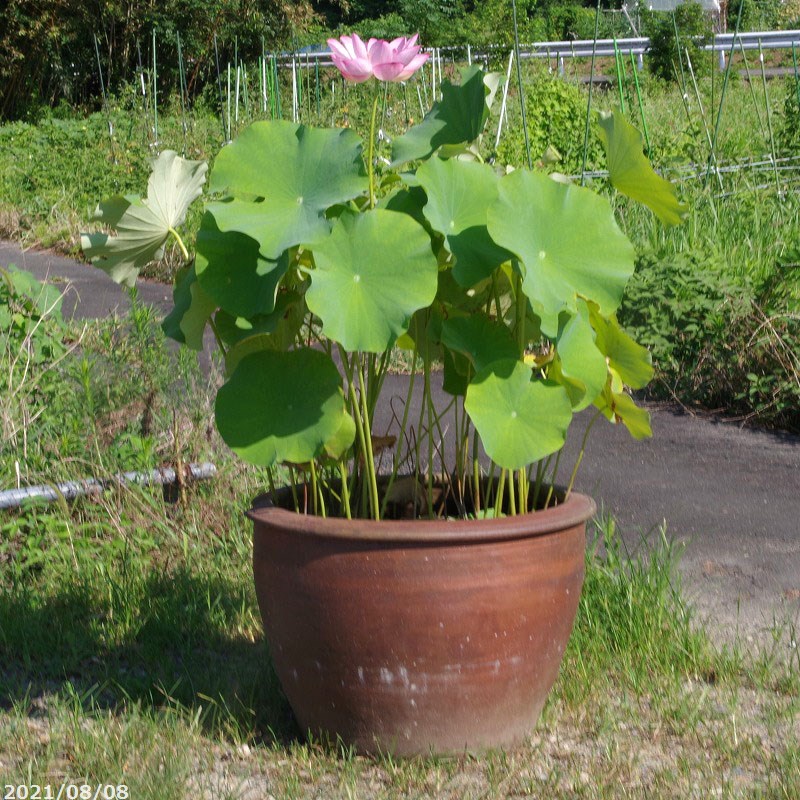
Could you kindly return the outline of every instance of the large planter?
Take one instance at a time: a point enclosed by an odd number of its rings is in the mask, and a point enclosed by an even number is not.
[[[574,621],[584,575],[585,524],[596,508],[592,499],[573,493],[564,504],[533,514],[477,521],[380,521],[329,519],[300,515],[259,500],[249,515],[254,523],[254,576],[259,605],[276,672],[302,730],[338,736],[362,752],[389,752],[399,755],[476,751],[518,743],[532,730],[555,680]]]

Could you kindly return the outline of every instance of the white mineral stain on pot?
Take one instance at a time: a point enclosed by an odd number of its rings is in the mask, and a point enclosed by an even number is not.
[[[417,704],[415,699],[411,698],[410,703],[411,707],[412,707],[416,708]]]
[[[365,682],[365,675],[363,667],[357,667],[357,672],[359,680],[362,684]]]
[[[293,669],[292,672],[292,676],[295,681],[297,681],[299,677],[296,669]]]
[[[384,667],[382,667],[379,674],[381,682],[390,685],[393,683],[394,677],[391,671]]]

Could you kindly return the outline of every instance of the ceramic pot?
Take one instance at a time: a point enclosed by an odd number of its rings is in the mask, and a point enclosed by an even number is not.
[[[302,730],[340,738],[361,752],[402,755],[474,752],[517,744],[532,730],[555,680],[574,621],[584,576],[585,524],[596,509],[592,499],[573,493],[566,502],[537,513],[483,520],[368,521],[307,516],[273,506],[265,496],[258,499],[249,515],[254,523],[254,571],[256,590],[267,639],[279,680]]]

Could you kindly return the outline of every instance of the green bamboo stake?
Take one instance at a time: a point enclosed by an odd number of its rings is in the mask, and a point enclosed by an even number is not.
[[[176,30],[176,37],[179,71],[179,90],[181,111],[183,140],[183,147],[182,154],[185,158],[187,147],[187,134],[186,111],[184,100],[184,86],[185,82],[180,35]]]
[[[266,116],[267,110],[267,86],[266,63],[266,58],[264,37],[262,35],[261,40],[261,51],[260,72],[262,103],[262,114]]]
[[[744,4],[742,1],[739,6],[735,28],[729,57],[724,74],[722,87],[720,95],[720,100],[712,143],[712,156],[715,151],[719,133],[727,87],[740,26],[742,10]],[[712,49],[712,109],[714,100],[713,91],[714,86],[713,79],[714,75],[713,60],[714,51]],[[709,160],[706,178],[706,182],[710,173],[711,165],[711,161]]]
[[[524,138],[528,168],[532,170],[532,161],[529,134],[526,115],[526,110],[524,88],[522,78],[518,28],[517,21],[516,0],[512,0],[512,11],[514,42],[517,78]]]
[[[273,120],[277,117],[277,113],[278,91],[277,82],[275,78],[274,57],[270,55],[269,60],[269,66],[268,77],[270,89],[270,95],[269,99],[270,103],[270,113]]]
[[[275,92],[276,114],[278,118],[282,118],[282,106],[279,74],[278,70],[277,57],[273,55],[274,84],[275,88]]]
[[[769,134],[770,149],[776,185],[776,189],[779,195],[781,194],[780,180],[777,166],[776,155],[770,106],[763,53],[761,40],[759,38],[759,58],[761,66],[761,73],[767,122]]]
[[[580,186],[585,185],[585,177],[589,143],[589,138],[591,118],[591,107],[594,71],[598,35],[601,4],[601,0],[597,0],[595,19],[595,26],[592,53],[590,65],[590,70],[588,96],[582,165]]]
[[[614,46],[615,62],[619,96],[620,102],[620,110],[623,115],[626,113],[623,86],[622,63],[622,59],[621,54],[618,48],[616,37],[615,36],[613,42]]]
[[[225,110],[223,100],[221,75],[217,37],[215,32],[213,39],[214,46],[215,62],[217,77],[218,98],[220,109],[220,115],[222,127],[223,141],[227,140],[226,139]]]
[[[680,39],[678,31],[675,11],[673,9],[672,14],[673,27],[675,38],[675,43],[677,54],[682,91],[685,97],[687,94],[687,89],[685,75],[681,55]]]
[[[241,63],[242,75],[243,99],[246,117],[247,116],[249,120],[250,113],[249,102],[249,94],[248,77],[245,63],[242,61]]]
[[[140,43],[137,38],[136,42],[138,65],[138,74],[141,91],[142,105],[143,137],[143,145],[147,145],[151,132],[147,120],[149,116],[149,106],[147,96],[147,87],[150,81],[145,81],[144,70]]]
[[[307,90],[306,94],[308,105],[308,113],[310,118],[312,111],[312,99],[313,93],[311,87],[311,74],[310,57],[307,52],[306,57],[306,72]]]
[[[713,141],[700,94],[688,48],[685,51],[687,66],[691,78],[694,91],[701,117],[709,149],[708,164],[716,163],[716,156]],[[718,171],[714,170],[716,175],[720,190],[723,189],[721,176]]]
[[[317,117],[319,117],[321,113],[320,90],[320,81],[319,58],[317,58],[315,62],[315,91],[316,107]]]
[[[101,91],[103,99],[103,106],[106,117],[112,157],[116,163],[116,155],[114,146],[113,129],[113,124],[111,119],[107,93],[103,75],[99,50],[99,42],[95,33],[94,40],[98,70],[101,87]]]
[[[800,112],[800,74],[798,70],[798,61],[795,43],[794,41],[792,44],[792,52],[794,73],[797,97],[798,101],[798,109]]]
[[[637,73],[637,69],[633,52],[631,50],[630,55],[633,68],[633,74],[634,82],[640,113],[645,141],[648,153],[650,152],[651,148],[648,130],[645,117],[642,98]]]
[[[235,87],[234,114],[235,129],[238,134],[239,114],[240,83],[241,76],[239,63],[236,64]]]
[[[157,71],[156,48],[156,33],[154,28],[152,34],[152,52],[153,74],[153,100],[154,122],[154,134],[155,140],[154,144],[158,144],[158,120],[157,97]]]
[[[302,60],[298,52],[296,58],[297,67],[296,68],[297,100],[298,120],[300,115],[300,109],[303,103],[303,83],[300,69],[301,71]]]
[[[226,139],[229,143],[231,140],[231,66],[229,61],[227,67],[227,112],[226,116],[227,124],[227,134]]]
[[[752,76],[750,71],[749,64],[743,44],[740,38],[739,42],[740,48],[740,52],[742,56],[745,69],[751,97],[758,121],[762,136],[766,139],[768,135],[761,117],[759,105],[755,93]]]
[[[265,54],[265,78],[267,89],[267,100],[268,110],[271,118],[275,119],[274,106],[274,92],[271,57],[267,54]]]

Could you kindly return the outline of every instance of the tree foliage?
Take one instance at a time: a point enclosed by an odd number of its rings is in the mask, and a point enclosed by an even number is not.
[[[227,59],[233,61],[234,42],[240,56],[248,59],[261,51],[262,36],[268,47],[275,48],[290,42],[293,31],[305,29],[318,18],[309,0],[152,0],[8,0],[0,14],[0,116],[10,118],[22,116],[41,105],[49,105],[64,97],[73,102],[83,102],[100,94],[97,57],[99,51],[106,85],[133,79],[140,64],[152,64],[152,31],[157,33],[156,61],[161,61],[165,80],[172,80],[177,67],[175,60],[176,34],[180,34],[186,55],[190,88],[212,72],[215,36],[224,46]]]

